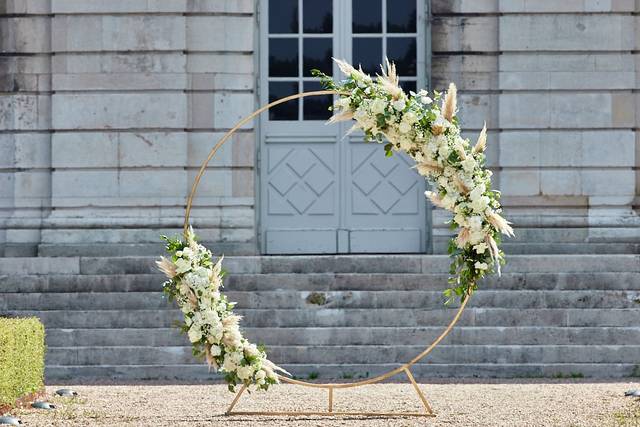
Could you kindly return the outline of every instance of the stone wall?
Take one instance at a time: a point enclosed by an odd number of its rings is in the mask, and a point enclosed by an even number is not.
[[[183,218],[185,197],[200,164],[217,139],[239,119],[254,109],[254,2],[250,0],[158,0],[154,1],[124,0],[23,0],[7,2],[2,21],[2,77],[0,161],[0,205],[3,224],[0,244],[6,255],[64,254],[96,252],[113,254],[158,252],[158,233],[178,233]],[[193,221],[204,240],[217,242],[217,248],[234,253],[255,253],[254,179],[255,139],[252,127],[245,128],[212,162],[198,193]]]
[[[637,91],[640,74],[638,56],[640,3],[632,0],[472,0],[432,0],[432,82],[436,88],[445,88],[449,80],[457,82],[462,94],[462,116],[469,136],[475,138],[486,118],[490,131],[488,160],[494,171],[496,186],[501,190],[508,215],[518,227],[516,244],[506,245],[511,252],[638,251],[639,225],[634,207],[637,203],[640,141],[636,127],[640,116],[640,98]],[[434,232],[436,246],[441,245],[448,230],[436,228]],[[443,214],[434,212],[434,227],[442,227]]]
[[[30,255],[158,253],[158,233],[178,233],[190,184],[209,148],[237,120],[255,107],[255,1],[244,0],[5,0],[0,7],[0,236],[0,256]],[[441,90],[453,79],[460,88],[463,120],[467,134],[474,139],[486,119],[490,131],[489,162],[495,173],[496,186],[503,191],[507,214],[518,226],[518,238],[506,246],[510,252],[637,252],[640,235],[635,207],[640,186],[640,138],[637,131],[640,108],[639,20],[640,2],[625,0],[431,0],[432,84]],[[255,183],[256,137],[252,127],[244,128],[211,164],[198,194],[193,220],[203,238],[227,253],[256,253]],[[433,212],[435,252],[441,252],[448,234],[441,211]]]

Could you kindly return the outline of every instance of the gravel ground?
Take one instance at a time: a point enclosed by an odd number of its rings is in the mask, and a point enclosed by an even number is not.
[[[355,417],[328,418],[315,416],[293,417],[224,416],[223,413],[233,396],[224,385],[166,385],[161,384],[64,386],[78,391],[80,396],[71,400],[52,396],[58,386],[47,386],[49,400],[59,405],[56,410],[17,409],[12,412],[28,426],[264,426],[405,426],[432,425],[477,426],[640,426],[640,400],[623,397],[624,391],[639,385],[628,382],[596,382],[585,380],[519,380],[509,381],[423,384],[422,388],[437,414],[437,418],[382,417],[366,419]],[[378,384],[359,388],[334,392],[335,410],[415,411],[420,409],[417,397],[409,384]],[[289,385],[278,385],[268,392],[244,395],[235,410],[325,410],[327,402],[326,391]]]

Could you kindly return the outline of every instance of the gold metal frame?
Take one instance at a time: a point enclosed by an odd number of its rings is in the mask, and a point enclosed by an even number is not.
[[[469,293],[458,309],[452,320],[440,335],[424,350],[410,361],[388,372],[372,378],[360,381],[345,383],[314,383],[303,381],[281,375],[277,375],[281,382],[307,387],[327,389],[328,393],[328,406],[327,411],[234,411],[234,408],[247,388],[244,384],[239,390],[224,415],[296,416],[400,416],[433,417],[435,414],[412,374],[410,368],[425,357],[448,335],[460,318],[471,296]],[[381,382],[400,373],[404,373],[412,385],[422,404],[424,411],[418,412],[368,412],[334,411],[334,390],[358,387]],[[197,189],[209,163],[218,151],[239,128],[263,112],[275,106],[291,100],[310,96],[333,95],[341,93],[331,90],[324,90],[320,91],[303,92],[285,97],[272,102],[260,108],[241,120],[219,140],[211,150],[208,156],[201,166],[196,176],[187,200],[183,232],[186,237],[189,227],[189,220],[193,202]]]

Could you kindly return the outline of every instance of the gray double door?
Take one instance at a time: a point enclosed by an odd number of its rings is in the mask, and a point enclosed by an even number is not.
[[[364,142],[360,132],[344,137],[351,123],[325,125],[333,96],[320,96],[291,101],[271,109],[260,121],[259,177],[260,181],[260,223],[262,251],[268,254],[423,253],[429,246],[428,206],[424,199],[425,182],[412,168],[412,159],[396,154],[388,159],[380,144]],[[260,65],[260,96],[263,104],[294,93],[321,89],[309,70],[319,69],[330,75],[340,76],[330,57],[345,58],[374,75],[385,56],[397,62],[402,84],[407,91],[423,86],[425,79],[425,12],[423,4],[415,0],[272,0],[261,2],[260,19],[261,44]]]

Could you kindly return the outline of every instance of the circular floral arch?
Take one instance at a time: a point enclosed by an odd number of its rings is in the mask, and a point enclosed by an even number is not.
[[[169,298],[176,300],[184,315],[181,329],[189,336],[195,355],[204,357],[211,368],[222,371],[231,391],[240,383],[242,388],[228,409],[229,413],[245,389],[265,389],[280,381],[312,387],[328,389],[331,409],[333,389],[355,387],[379,382],[404,371],[415,387],[428,413],[433,414],[408,369],[426,356],[444,339],[458,321],[480,279],[489,272],[499,272],[504,256],[499,248],[500,234],[513,235],[513,230],[501,215],[500,192],[491,189],[491,171],[485,169],[486,126],[482,131],[475,146],[471,146],[470,141],[461,137],[457,113],[456,88],[452,83],[445,95],[435,91],[432,95],[423,90],[408,95],[400,88],[394,65],[388,62],[376,80],[343,61],[335,60],[347,79],[337,82],[319,72],[315,72],[327,90],[300,93],[282,98],[260,108],[241,120],[216,143],[199,169],[188,196],[184,224],[184,239],[163,237],[167,242],[167,249],[171,256],[158,261],[159,268],[170,278],[162,286]],[[215,261],[211,252],[199,243],[190,226],[189,220],[195,194],[209,163],[220,149],[238,129],[268,109],[291,100],[320,95],[338,95],[330,123],[346,120],[356,120],[352,130],[363,130],[366,140],[383,143],[387,157],[398,151],[404,152],[416,161],[415,169],[432,184],[432,190],[424,193],[432,203],[451,212],[450,228],[458,233],[451,239],[448,251],[452,258],[449,283],[450,287],[444,291],[448,303],[459,298],[461,303],[451,322],[433,342],[407,363],[376,377],[356,382],[333,384],[319,384],[294,379],[267,359],[266,352],[243,337],[239,328],[240,317],[233,314],[234,305],[220,292],[223,280],[222,257]]]

